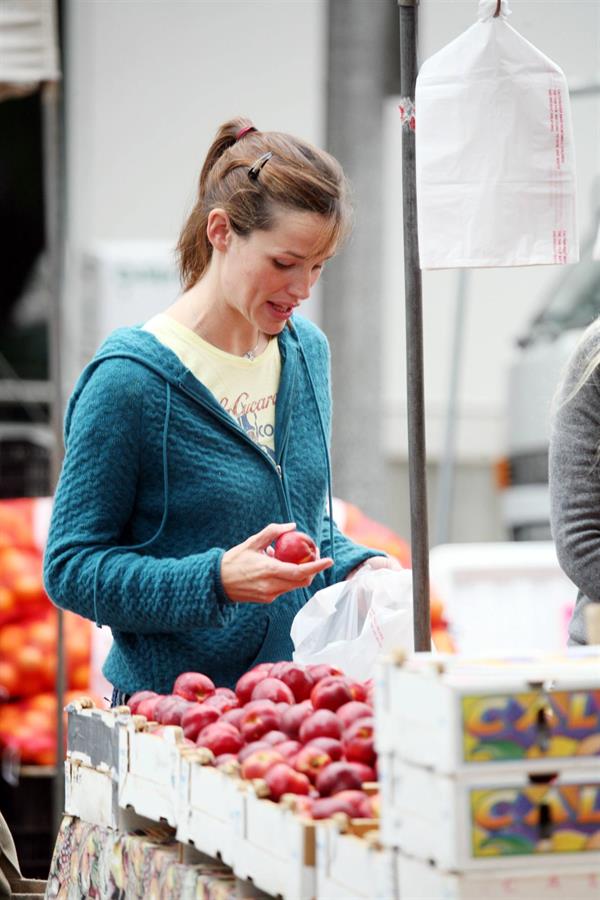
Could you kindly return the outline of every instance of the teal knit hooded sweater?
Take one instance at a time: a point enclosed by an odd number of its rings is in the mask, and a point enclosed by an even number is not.
[[[119,329],[110,336],[81,375],[69,403],[65,425],[65,460],[56,493],[44,564],[45,588],[55,604],[111,628],[114,640],[103,673],[119,690],[128,693],[145,688],[168,694],[177,675],[185,671],[203,671],[219,685],[232,686],[242,674],[258,662],[291,659],[293,648],[289,632],[295,614],[315,591],[342,578],[377,551],[355,544],[340,533],[326,512],[331,485],[328,449],[331,411],[328,344],[322,332],[311,323],[297,316],[278,338],[282,365],[276,408],[275,439],[276,463],[254,443],[172,351],[139,327]],[[290,591],[269,604],[230,602],[224,591],[219,572],[224,552],[273,522],[291,522],[318,541],[322,556],[334,556],[334,567],[316,576],[309,590]]]

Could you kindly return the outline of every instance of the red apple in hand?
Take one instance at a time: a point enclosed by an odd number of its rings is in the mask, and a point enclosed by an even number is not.
[[[311,562],[317,559],[319,555],[318,549],[312,538],[304,533],[295,530],[284,533],[276,540],[274,548],[274,554],[277,559],[284,562],[299,564]]]
[[[189,701],[201,702],[211,695],[215,693],[215,686],[211,679],[207,676],[203,674],[195,672],[186,672],[179,675],[176,679],[173,686],[173,693],[180,696]]]
[[[195,741],[201,731],[207,726],[215,722],[219,719],[219,714],[218,710],[206,704],[197,703],[192,705],[182,714],[181,723],[185,737]]]
[[[292,704],[296,701],[290,688],[281,680],[269,676],[261,681],[254,687],[252,694],[252,700],[267,699],[275,703],[282,702]]]

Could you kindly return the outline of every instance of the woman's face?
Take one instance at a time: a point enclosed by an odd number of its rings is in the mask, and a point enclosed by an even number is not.
[[[315,255],[315,248],[322,244],[323,230],[328,228],[328,221],[321,215],[309,212],[282,210],[276,216],[273,227],[268,230],[256,230],[246,237],[241,237],[230,231],[227,247],[222,257],[221,286],[226,304],[265,334],[274,335],[281,332],[290,316],[310,294],[311,289],[319,277],[326,259],[333,255],[328,249],[321,255]]]

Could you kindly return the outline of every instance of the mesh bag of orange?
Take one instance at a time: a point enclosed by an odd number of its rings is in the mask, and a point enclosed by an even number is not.
[[[44,529],[51,503],[45,498],[25,498],[10,500],[0,500],[0,700],[27,697],[54,690],[57,664],[57,612],[44,590],[42,571]],[[68,688],[86,691],[89,685],[89,674],[91,635],[91,623],[72,613],[64,613],[64,626]]]
[[[42,576],[42,552],[36,541],[35,526],[35,498],[0,501],[0,627],[8,623],[36,616],[50,607],[50,602],[44,590]]]

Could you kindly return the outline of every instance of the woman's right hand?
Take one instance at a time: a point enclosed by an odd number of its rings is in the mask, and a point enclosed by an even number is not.
[[[240,602],[270,603],[282,594],[295,589],[309,586],[316,574],[332,566],[334,561],[329,557],[321,558],[309,563],[298,564],[281,562],[272,555],[271,544],[281,535],[296,528],[294,522],[285,524],[271,524],[242,543],[231,548],[224,553],[221,564],[221,579],[225,592],[231,601]]]

